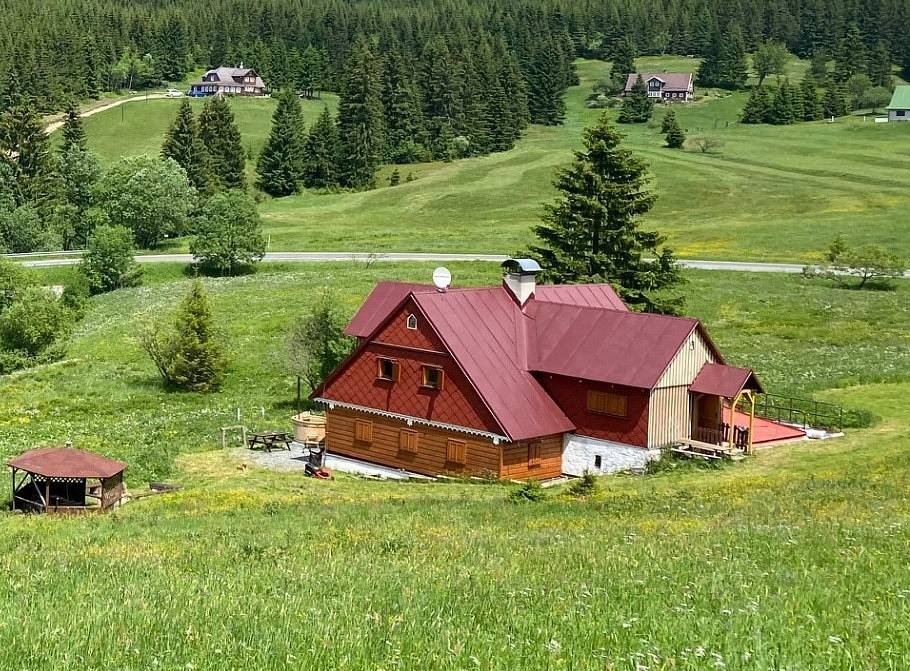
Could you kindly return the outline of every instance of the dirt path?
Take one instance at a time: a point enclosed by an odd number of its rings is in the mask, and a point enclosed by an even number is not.
[[[167,98],[166,93],[149,93],[147,94],[136,94],[126,98],[122,98],[104,102],[80,112],[80,117],[85,118],[130,102]],[[53,120],[49,121],[45,128],[46,133],[50,134],[62,127],[64,121],[61,114],[59,117],[52,117]]]

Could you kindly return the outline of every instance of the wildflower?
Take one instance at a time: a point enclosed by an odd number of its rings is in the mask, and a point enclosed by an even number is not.
[[[561,650],[561,644],[557,641],[555,639],[551,639],[546,646],[549,652],[553,654],[558,654]]]
[[[844,644],[843,643],[843,639],[840,637],[835,635],[832,635],[828,636],[828,641],[833,644],[838,645]]]

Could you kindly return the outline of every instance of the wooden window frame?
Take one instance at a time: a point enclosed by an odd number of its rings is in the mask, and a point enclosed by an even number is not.
[[[416,314],[410,313],[406,319],[406,328],[409,330],[418,330],[418,324]]]
[[[605,415],[613,417],[624,418],[628,418],[628,396],[617,392],[591,389],[587,390],[586,405],[587,411],[592,413]],[[612,408],[609,402],[610,396],[614,399],[622,399],[622,408],[621,412],[618,408]]]
[[[382,381],[395,382],[399,381],[400,377],[400,367],[398,361],[392,358],[379,356],[381,357],[377,357],[377,379]],[[392,366],[392,371],[391,376],[388,377],[384,375],[383,366],[384,363],[390,363]]]
[[[358,419],[354,421],[354,442],[371,444],[373,441],[373,422],[371,421]]]
[[[443,368],[439,366],[424,364],[422,367],[422,380],[421,387],[432,390],[440,391],[444,388],[445,380],[445,374]],[[438,372],[438,384],[430,384],[428,377],[428,371],[432,370]]]
[[[532,441],[528,443],[528,468],[536,468],[542,466],[542,445],[541,441]]]
[[[408,454],[417,454],[419,446],[419,435],[418,431],[411,429],[401,429],[399,435],[399,451]]]
[[[449,438],[446,445],[446,459],[447,463],[462,465],[466,465],[467,444],[464,440]]]

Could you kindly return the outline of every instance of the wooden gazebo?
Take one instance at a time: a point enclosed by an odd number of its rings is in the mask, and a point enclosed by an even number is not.
[[[36,449],[25,453],[9,461],[8,465],[12,470],[12,510],[66,514],[80,514],[111,509],[119,504],[124,495],[123,473],[126,467],[124,463],[82,450],[65,447]]]

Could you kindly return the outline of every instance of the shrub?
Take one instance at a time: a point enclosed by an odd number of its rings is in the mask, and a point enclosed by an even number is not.
[[[74,322],[72,313],[52,292],[44,288],[33,286],[25,289],[17,299],[0,315],[0,339],[5,349],[24,352],[27,357],[35,357],[56,343],[65,341],[71,330]]]
[[[568,490],[570,495],[577,497],[586,497],[595,494],[598,488],[598,481],[596,475],[586,470],[581,477],[573,481]]]
[[[546,493],[539,481],[533,480],[529,480],[516,487],[510,491],[508,498],[511,503],[534,503],[542,501],[546,498]]]
[[[10,306],[21,294],[25,289],[36,284],[30,271],[19,264],[0,257],[0,313]]]
[[[0,211],[0,239],[3,247],[11,253],[23,253],[59,249],[62,244],[61,238],[47,228],[37,209],[30,205],[23,205],[13,210],[5,212]]]
[[[721,139],[713,136],[703,135],[698,135],[688,139],[685,143],[688,148],[704,153],[711,153],[719,151],[723,147],[724,143]]]
[[[126,227],[102,225],[95,229],[90,238],[87,252],[80,267],[81,273],[84,276],[91,294],[97,294],[111,291],[121,288],[140,285],[142,272],[134,258],[135,250],[130,232]]]
[[[242,191],[230,191],[215,195],[206,202],[201,211],[197,227],[197,234],[191,245],[190,249],[196,261],[223,274],[235,274],[239,268],[251,265],[261,260],[265,254],[266,242],[262,232],[260,217],[254,201]]]
[[[80,319],[84,316],[87,304],[90,294],[89,284],[84,274],[80,272],[73,273],[72,280],[65,285],[61,298],[62,302],[71,312],[76,320]]]

